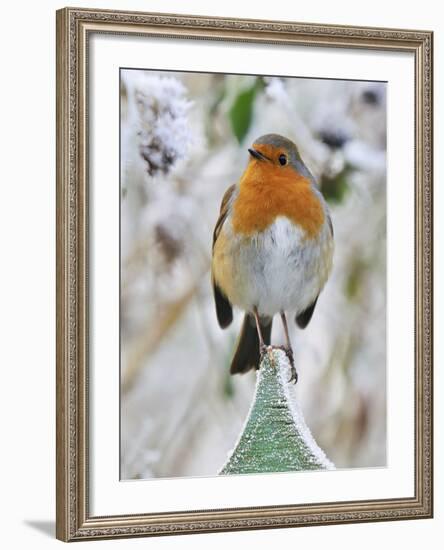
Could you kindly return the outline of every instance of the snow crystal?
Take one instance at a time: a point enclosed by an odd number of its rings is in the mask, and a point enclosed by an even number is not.
[[[188,114],[193,103],[186,98],[187,89],[176,77],[151,75],[148,73],[138,72],[134,75],[125,77],[128,93],[133,95],[136,111],[131,113],[135,120],[134,126],[137,134],[140,154],[146,164],[146,169],[149,175],[153,176],[160,173],[167,174],[176,165],[177,161],[186,158],[193,139],[189,124]]]

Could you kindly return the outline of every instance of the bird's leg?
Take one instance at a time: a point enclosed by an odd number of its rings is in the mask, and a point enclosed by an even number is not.
[[[294,364],[294,358],[290,340],[287,322],[286,317],[284,312],[281,312],[281,317],[284,329],[286,344],[284,350],[290,362],[291,370],[291,374],[290,378],[288,382],[294,381],[295,385],[297,383],[298,377]]]
[[[259,349],[261,358],[267,351],[267,347],[264,342],[261,329],[259,316],[258,311],[256,305],[253,310],[254,317],[255,319],[259,342]]]

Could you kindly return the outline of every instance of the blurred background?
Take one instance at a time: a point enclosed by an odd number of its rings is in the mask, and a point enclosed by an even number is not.
[[[386,460],[386,84],[374,82],[121,70],[121,479],[216,475],[236,441],[248,412],[255,386],[255,372],[230,377],[229,366],[243,314],[235,309],[235,321],[224,331],[216,321],[210,277],[212,235],[224,190],[239,179],[248,162],[247,149],[258,136],[272,132],[287,136],[298,145],[302,158],[318,181],[330,207],[335,235],[334,267],[308,327],[302,331],[291,322],[291,335],[299,379],[297,390],[306,421],[319,445],[338,468],[385,466]],[[274,323],[272,341],[276,345],[284,343],[280,323]]]

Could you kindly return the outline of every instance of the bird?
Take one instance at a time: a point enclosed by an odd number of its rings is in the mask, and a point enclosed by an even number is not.
[[[244,318],[230,367],[230,374],[245,373],[252,369],[259,369],[261,358],[270,348],[272,323],[275,315],[281,316],[285,337],[284,349],[290,361],[291,371],[290,379],[297,383],[298,375],[294,366],[293,354],[286,315],[290,312],[295,315],[295,322],[302,330],[310,322],[318,300],[332,270],[334,246],[334,234],[329,208],[313,176],[304,163],[295,143],[282,135],[271,133],[257,138],[248,150],[249,158],[246,168],[239,181],[228,188],[222,198],[219,215],[213,233],[211,277],[217,320],[223,330],[233,322],[233,306],[244,311]]]

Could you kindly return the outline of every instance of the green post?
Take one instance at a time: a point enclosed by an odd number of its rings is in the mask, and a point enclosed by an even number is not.
[[[225,464],[220,470],[219,475],[330,469],[334,469],[334,465],[316,443],[303,417],[302,412],[297,402],[296,387],[292,382],[288,382],[290,375],[290,366],[286,353],[279,349],[270,348],[269,352],[264,357],[258,370],[255,395],[243,429],[238,441]]]

